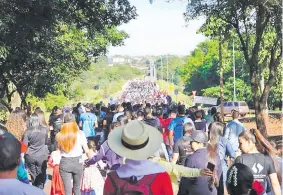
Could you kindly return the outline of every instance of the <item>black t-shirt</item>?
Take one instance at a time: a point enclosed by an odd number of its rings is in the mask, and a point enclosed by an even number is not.
[[[60,115],[53,115],[50,119],[50,123],[53,127],[53,131],[60,131],[62,123],[63,123],[63,114],[58,114]]]
[[[261,183],[263,187],[265,187],[266,179],[270,174],[275,173],[276,173],[275,167],[272,158],[267,155],[260,153],[254,153],[252,154],[243,154],[240,156],[236,158],[235,163],[241,163],[246,165],[247,166],[252,170],[253,174],[255,180],[260,182]]]
[[[190,141],[188,141],[183,138],[182,138],[178,140],[177,141],[174,145],[173,152],[174,153],[179,153],[179,158],[177,162],[177,164],[184,165],[186,159],[188,155],[192,154],[193,152],[191,148]]]

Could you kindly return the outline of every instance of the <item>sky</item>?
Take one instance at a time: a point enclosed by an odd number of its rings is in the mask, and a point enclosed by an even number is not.
[[[169,3],[164,0],[153,0],[153,4],[150,4],[149,0],[129,0],[132,5],[136,6],[138,15],[137,19],[133,20],[126,24],[121,25],[118,29],[123,30],[129,34],[129,38],[124,41],[124,45],[120,47],[110,47],[108,50],[108,56],[119,55],[141,56],[144,55],[164,55],[168,54],[173,55],[188,55],[196,46],[199,43],[206,39],[201,35],[196,33],[196,32],[203,22],[202,20],[196,20],[186,23],[183,14],[186,9],[187,0],[175,0]]]

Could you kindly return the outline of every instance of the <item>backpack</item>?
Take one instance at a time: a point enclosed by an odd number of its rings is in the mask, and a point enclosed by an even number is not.
[[[154,180],[157,174],[153,174],[144,176],[141,180],[137,181],[136,177],[134,176],[130,178],[119,178],[116,171],[109,173],[109,177],[112,184],[115,188],[115,195],[151,195],[153,194],[151,191],[150,187]]]

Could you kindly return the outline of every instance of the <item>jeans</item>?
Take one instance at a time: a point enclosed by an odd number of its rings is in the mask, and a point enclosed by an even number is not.
[[[60,174],[64,185],[65,195],[72,195],[72,185],[71,181],[73,178],[73,185],[74,195],[81,195],[80,187],[83,171],[83,162],[81,159],[81,157],[62,157],[61,161],[60,162]]]
[[[172,158],[173,152],[169,145],[166,145],[167,152],[169,157],[169,160],[173,159]]]
[[[46,155],[37,156],[33,155],[27,155],[29,154],[25,155],[25,162],[29,171],[31,178],[32,185],[33,185],[43,190],[45,182],[46,178],[47,160],[48,156]]]

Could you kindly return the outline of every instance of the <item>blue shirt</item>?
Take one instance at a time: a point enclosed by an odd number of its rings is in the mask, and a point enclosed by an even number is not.
[[[23,183],[16,179],[0,179],[0,195],[45,195],[45,193],[40,189],[36,187],[32,186],[28,184]]]
[[[90,137],[95,136],[95,129],[94,125],[97,120],[97,119],[96,115],[90,112],[87,112],[80,115],[80,122],[82,122],[82,130],[85,134],[86,137]]]
[[[168,127],[169,130],[174,132],[174,142],[175,142],[179,139],[183,137],[183,127],[185,123],[184,124],[186,117],[187,116],[182,116],[180,117],[176,117],[175,119],[171,120],[171,121]]]
[[[234,120],[229,123],[228,124],[225,130],[224,136],[227,140],[228,139],[232,146],[234,151],[238,151],[239,147],[239,145],[238,138],[240,134],[244,131],[245,131],[245,129],[242,123],[241,124],[238,120]]]

